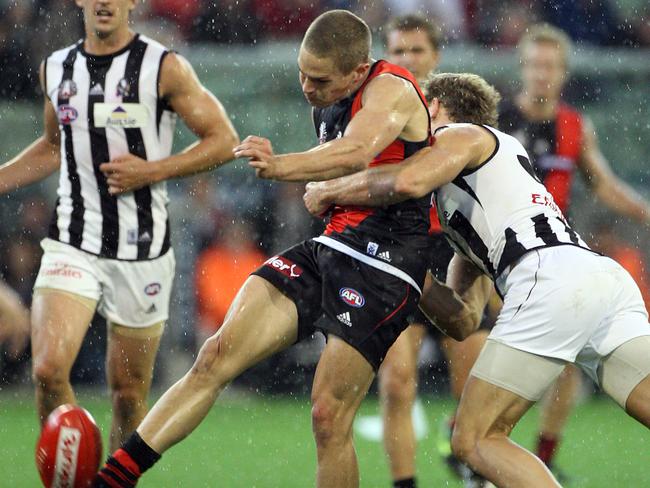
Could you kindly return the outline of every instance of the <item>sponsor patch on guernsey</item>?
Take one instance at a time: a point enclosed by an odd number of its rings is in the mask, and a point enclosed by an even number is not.
[[[138,103],[94,103],[94,123],[95,127],[104,128],[141,128],[148,125],[150,117],[149,112],[145,105]]]
[[[362,294],[354,289],[348,287],[344,287],[339,290],[339,296],[346,304],[355,308],[359,308],[363,307],[365,303],[365,299]]]
[[[285,257],[281,256],[274,256],[266,261],[264,264],[272,268],[286,276],[290,279],[292,279],[300,277],[302,273],[302,268]]]

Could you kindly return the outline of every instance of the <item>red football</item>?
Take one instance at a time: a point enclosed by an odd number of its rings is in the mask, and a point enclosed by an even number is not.
[[[89,487],[98,469],[102,454],[101,434],[93,418],[88,411],[78,406],[67,404],[58,407],[49,415],[40,435],[36,448],[36,462],[41,479],[46,488],[84,488]]]

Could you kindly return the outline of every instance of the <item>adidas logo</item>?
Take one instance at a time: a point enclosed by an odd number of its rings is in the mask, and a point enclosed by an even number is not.
[[[350,314],[349,312],[344,312],[344,313],[337,315],[337,319],[341,322],[350,327],[352,326]]]
[[[102,96],[104,95],[104,92],[102,86],[98,83],[96,83],[91,89],[90,88],[89,95]]]
[[[152,304],[149,308],[145,313],[147,314],[151,314],[156,312],[157,310],[157,308],[153,302]]]
[[[385,251],[378,254],[377,253],[377,257],[385,261],[390,262],[391,260],[390,254],[389,251]]]
[[[144,232],[144,233],[139,236],[138,241],[141,242],[150,242],[152,239],[150,233],[147,231]]]

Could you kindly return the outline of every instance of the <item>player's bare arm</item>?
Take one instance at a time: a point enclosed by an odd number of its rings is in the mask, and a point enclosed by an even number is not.
[[[15,292],[1,281],[0,284],[0,345],[7,344],[7,351],[10,356],[15,358],[25,349],[30,331],[30,327],[29,312]]]
[[[412,198],[419,198],[439,187],[454,180],[463,169],[476,167],[487,159],[494,150],[495,141],[488,131],[477,126],[468,124],[460,124],[441,130],[437,135],[433,146],[421,150],[398,165],[387,165],[333,180],[308,185],[304,200],[308,210],[314,215],[318,215],[334,204],[345,205],[382,206],[400,202]]]
[[[22,152],[0,167],[0,193],[6,193],[44,179],[59,169],[60,165],[60,135],[56,113],[47,93],[44,93],[44,133]],[[40,69],[40,82],[44,92],[44,66],[42,62]]]
[[[259,177],[288,181],[317,181],[326,180],[353,173],[366,169],[373,159],[395,139],[400,138],[409,141],[421,141],[427,137],[425,109],[413,85],[402,79],[389,74],[379,76],[371,81],[363,93],[362,108],[350,122],[341,138],[333,140],[304,152],[279,155],[274,155],[269,140],[260,137],[250,136],[234,151],[237,157],[251,157],[250,165],[256,169]]]
[[[188,61],[173,52],[165,57],[161,70],[160,93],[193,133],[198,137],[199,141],[180,153],[158,161],[153,164],[131,154],[124,155],[100,166],[101,170],[106,174],[110,193],[115,194],[130,192],[138,188],[172,178],[185,176],[209,170],[233,159],[233,148],[240,140],[220,101],[202,85]]]
[[[455,253],[449,265],[446,284],[444,284],[428,273],[420,303],[420,308],[442,332],[460,342],[477,330],[480,324],[484,309],[490,297],[492,289],[492,283],[489,277],[468,260]]]
[[[583,144],[578,163],[587,183],[599,199],[611,210],[634,219],[640,222],[650,223],[650,204],[629,185],[616,176],[600,149],[593,124],[589,119],[585,117],[583,127]]]

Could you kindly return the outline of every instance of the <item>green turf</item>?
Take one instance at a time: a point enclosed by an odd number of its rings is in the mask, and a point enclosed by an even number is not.
[[[147,474],[139,486],[146,487],[300,488],[314,486],[315,451],[310,428],[310,407],[306,398],[293,399],[229,397],[219,403],[193,435],[167,453],[159,464]],[[578,407],[571,419],[557,463],[574,478],[568,487],[609,488],[650,486],[650,435],[607,400],[595,400]],[[33,459],[34,446],[37,435],[35,416],[29,396],[0,393],[0,487],[40,487]],[[462,487],[449,474],[437,455],[435,447],[435,436],[438,423],[451,408],[451,402],[424,398],[424,405],[431,428],[428,437],[420,443],[418,466],[421,487]],[[390,483],[383,452],[379,444],[357,437],[356,444],[359,457],[362,487],[389,487]],[[81,403],[95,415],[106,437],[110,418],[107,403],[93,396],[84,395]],[[528,447],[532,442],[537,413],[533,411],[524,419],[514,435],[514,439]],[[370,399],[363,404],[362,414],[374,414],[377,408],[376,400]]]

